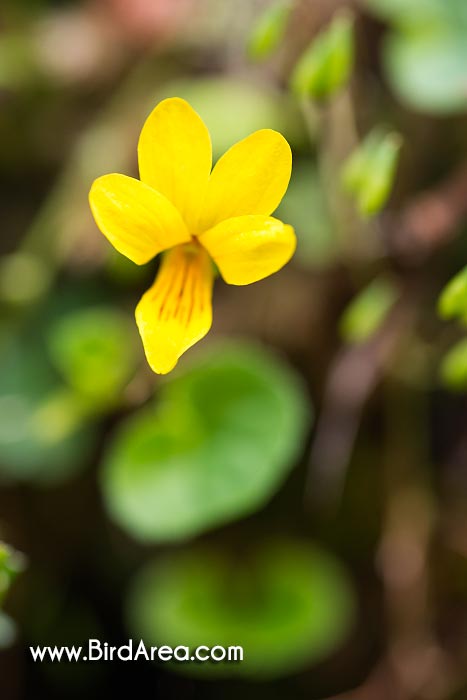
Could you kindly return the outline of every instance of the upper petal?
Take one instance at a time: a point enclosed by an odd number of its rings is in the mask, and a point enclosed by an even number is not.
[[[90,207],[98,227],[118,251],[137,264],[145,263],[161,251],[187,241],[191,238],[182,217],[170,201],[161,194],[138,180],[119,174],[111,174],[100,177],[94,181],[89,194]]]
[[[277,271],[287,263],[295,252],[296,244],[296,237],[292,227],[275,218],[257,215],[236,217],[226,220],[200,235],[198,239],[207,250],[215,261],[225,281],[230,284],[239,285],[250,284],[266,277]]]
[[[214,275],[213,267],[208,255],[200,246],[193,247],[179,246],[166,253],[153,286],[144,294],[136,309],[136,319],[143,343],[148,362],[154,372],[164,374],[172,370],[182,354],[210,331],[212,320],[212,290]]]
[[[201,218],[197,230],[203,231],[228,218],[250,214],[270,215],[277,207],[285,193],[291,176],[292,158],[290,146],[281,134],[271,129],[263,129],[252,134],[232,147],[220,158],[212,172],[209,182]]]
[[[141,180],[145,182],[163,194],[178,208],[190,230],[194,230],[204,196],[212,165],[212,152],[210,136],[206,126],[200,117],[186,101],[179,98],[169,98],[159,103],[146,120],[141,133],[138,146],[139,167]]]

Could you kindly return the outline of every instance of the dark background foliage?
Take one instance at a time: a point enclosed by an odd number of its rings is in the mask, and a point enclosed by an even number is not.
[[[467,478],[466,474],[467,294],[463,277],[447,290],[438,316],[438,295],[464,264],[467,205],[467,6],[463,0],[298,0],[292,3],[245,0],[68,0],[4,0],[0,9],[0,210],[2,223],[0,273],[0,539],[25,556],[0,548],[0,697],[5,700],[129,696],[150,692],[153,697],[384,700],[460,700],[467,696]],[[276,215],[295,226],[299,242],[296,258],[278,274],[253,286],[235,288],[216,281],[213,332],[183,359],[172,378],[155,378],[146,365],[132,318],[135,303],[151,282],[158,263],[137,268],[117,255],[99,233],[88,210],[87,193],[92,179],[108,171],[137,175],[136,142],[144,118],[157,101],[172,94],[187,98],[211,129],[215,157],[253,130],[268,127],[281,130],[294,148],[294,169],[290,188]],[[190,670],[140,662],[34,664],[27,646],[81,644],[93,637],[120,646],[131,636],[164,643],[244,643],[249,653],[243,666]],[[345,24],[331,36],[322,34],[336,18]]]

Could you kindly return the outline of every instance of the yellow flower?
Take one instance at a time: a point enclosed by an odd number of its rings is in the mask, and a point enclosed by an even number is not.
[[[137,264],[144,264],[164,250],[163,259],[154,284],[143,296],[136,308],[136,319],[148,362],[154,372],[164,374],[172,370],[183,353],[208,333],[212,322],[212,290],[215,271],[213,260],[227,284],[246,285],[267,277],[287,263],[295,251],[296,241],[293,228],[270,216],[286,192],[291,173],[291,152],[288,143],[278,132],[268,129],[257,131],[235,145],[222,156],[212,171],[212,151],[209,133],[203,121],[187,102],[179,98],[170,98],[159,103],[146,120],[139,139],[138,152],[141,181],[121,174],[104,175],[93,182],[90,192],[90,206],[98,227],[118,251]]]

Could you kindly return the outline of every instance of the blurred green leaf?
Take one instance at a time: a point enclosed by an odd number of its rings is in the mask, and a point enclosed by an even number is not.
[[[66,477],[80,465],[93,443],[94,436],[89,427],[84,427],[81,422],[69,423],[70,430],[57,433],[57,427],[47,420],[47,405],[56,399],[60,386],[54,373],[47,362],[44,350],[34,333],[15,336],[6,332],[0,347],[0,412],[2,419],[0,426],[0,474],[19,479],[26,479],[45,482],[52,482]],[[61,426],[68,417],[60,415]],[[62,410],[67,405],[62,402]],[[57,416],[57,410],[51,414]]]
[[[25,568],[25,559],[23,555],[4,543],[0,541],[0,607],[4,598],[14,579]],[[5,614],[0,609],[0,650],[6,648],[12,644],[16,635],[16,628],[14,622]]]
[[[248,52],[251,58],[255,60],[263,60],[271,55],[278,47],[285,34],[292,7],[291,0],[276,0],[273,4],[267,7],[260,17],[250,36],[248,46]]]
[[[110,279],[120,285],[131,288],[137,285],[142,285],[148,275],[148,267],[136,265],[130,260],[121,254],[114,248],[109,246],[105,262],[105,270]]]
[[[386,202],[393,187],[401,144],[401,139],[399,135],[393,132],[388,132],[378,127],[370,132],[364,140],[350,156],[344,164],[341,175],[343,187],[355,197],[360,214],[365,217],[374,215],[382,209]]]
[[[422,26],[429,27],[438,27],[446,24],[467,26],[467,7],[464,0],[420,0],[406,1],[408,0],[365,0],[368,7],[381,17],[394,23],[402,29],[409,29]]]
[[[438,311],[440,316],[445,319],[457,317],[467,317],[467,265],[451,279],[442,291],[438,301]]]
[[[135,371],[137,360],[136,332],[134,326],[126,316],[109,307],[94,307],[73,312],[58,320],[52,327],[49,333],[49,348],[52,360],[67,382],[74,390],[88,399],[102,403],[112,402],[121,392]]]
[[[387,133],[379,127],[375,127],[354,150],[347,159],[342,168],[342,181],[344,186],[349,192],[358,193],[361,188],[365,186],[367,177],[370,180],[372,165],[372,157]]]
[[[381,17],[390,21],[402,29],[411,30],[416,30],[421,27],[435,31],[441,27],[462,27],[467,30],[467,6],[464,0],[410,0],[410,3],[405,0],[365,0],[368,7]]]
[[[0,88],[5,89],[17,89],[38,81],[41,75],[34,52],[34,46],[27,32],[16,33],[4,32],[0,36]]]
[[[347,11],[340,11],[333,19],[330,25],[317,36],[299,60],[293,71],[291,81],[292,89],[299,95],[319,100],[330,98],[348,82],[354,64],[354,36],[353,19]]]
[[[60,387],[46,396],[38,405],[32,414],[30,422],[31,433],[37,437],[41,442],[55,444],[67,438],[82,426],[83,422],[87,420],[90,410],[89,405],[85,405],[76,395],[67,388]]]
[[[449,388],[458,391],[465,391],[467,388],[467,339],[463,339],[454,345],[445,356],[442,361],[440,372],[442,381]]]
[[[0,298],[10,303],[17,304],[25,304],[30,303],[40,297],[47,287],[49,276],[44,262],[35,256],[20,252],[16,252],[6,256],[3,256],[0,262]]]
[[[349,343],[361,343],[366,341],[379,329],[398,296],[397,288],[392,281],[384,277],[379,277],[372,282],[355,297],[343,313],[339,325],[341,336]]]
[[[5,543],[0,542],[0,573],[5,575],[8,579],[9,584],[19,573],[24,570],[25,564],[25,560],[24,556]],[[5,589],[0,584],[0,599]]]
[[[243,662],[237,663],[178,664],[172,668],[184,673],[234,676],[277,677],[322,659],[333,652],[348,635],[353,620],[354,600],[348,578],[338,562],[329,554],[307,543],[280,539],[256,548],[241,557],[215,550],[192,550],[175,554],[147,567],[136,579],[129,601],[129,620],[135,636],[143,638],[147,644],[185,645],[192,648],[201,645],[242,646],[244,651]]]
[[[218,158],[235,143],[257,130],[265,128],[274,129],[282,133],[293,146],[299,146],[307,142],[302,117],[298,108],[294,101],[282,92],[276,91],[267,86],[243,79],[221,77],[223,78],[205,78],[186,80],[178,80],[168,83],[157,96],[155,100],[176,95],[186,99],[199,113],[205,122],[211,134],[214,158]],[[154,96],[152,96],[150,108],[154,107]]]
[[[295,228],[298,240],[297,257],[304,264],[311,267],[322,267],[328,265],[334,261],[338,255],[339,249],[338,240],[331,219],[328,206],[320,178],[315,165],[308,157],[306,160],[296,160],[294,166],[289,187],[275,215]]]
[[[105,456],[102,486],[107,507],[112,517],[135,537],[150,541],[169,541],[191,537],[210,528],[252,512],[263,505],[279,486],[301,451],[309,419],[309,411],[302,387],[289,368],[264,350],[248,345],[225,345],[207,355],[177,379],[171,380],[162,387],[159,408],[148,408],[135,414],[121,426]]]
[[[14,643],[16,636],[16,626],[14,622],[11,618],[1,611],[0,612],[0,650],[8,648],[10,646]]]
[[[386,39],[383,46],[384,65],[392,85],[402,101],[414,108],[437,114],[446,114],[464,111],[467,107],[466,77],[467,71],[467,46],[465,40],[467,29],[467,3],[463,0],[413,0],[409,3],[399,0],[367,0],[370,7],[393,25],[393,30]]]
[[[425,33],[415,34],[393,34],[386,40],[384,57],[386,69],[391,82],[401,99],[407,104],[412,107],[434,113],[445,114],[467,110],[467,91],[466,86],[467,64],[467,45],[465,41],[465,33],[461,33],[456,29],[448,33],[437,34]]]

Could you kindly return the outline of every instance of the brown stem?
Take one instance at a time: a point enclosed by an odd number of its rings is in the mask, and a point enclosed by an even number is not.
[[[390,314],[386,322],[377,334],[365,344],[343,348],[330,369],[329,376],[325,390],[324,401],[311,454],[307,490],[307,500],[320,501],[329,504],[338,500],[343,484],[346,468],[350,458],[360,421],[363,406],[381,377],[397,343],[413,317],[412,305],[403,297]]]

